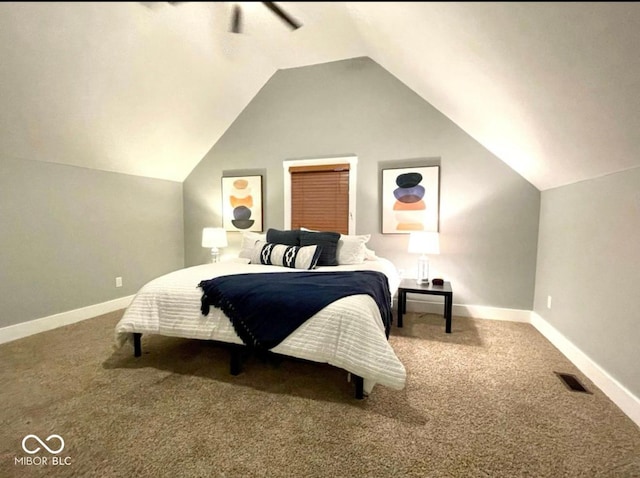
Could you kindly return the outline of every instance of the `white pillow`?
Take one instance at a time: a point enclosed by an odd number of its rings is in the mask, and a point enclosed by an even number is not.
[[[378,258],[375,252],[365,246],[365,260],[370,260],[374,261],[379,259]]]
[[[248,231],[244,231],[242,236],[241,249],[239,253],[238,257],[243,258],[251,259],[253,250],[255,245],[258,241],[266,241],[266,233],[257,233]]]
[[[369,234],[365,235],[341,235],[337,249],[337,260],[339,265],[355,264],[359,264],[365,261],[367,249],[365,245],[369,240],[371,236]]]
[[[268,243],[264,241],[258,241],[255,245],[252,253],[251,264],[259,264],[280,266],[284,267],[309,270],[315,268],[319,258],[321,249],[318,245],[300,246],[295,246],[280,244]]]

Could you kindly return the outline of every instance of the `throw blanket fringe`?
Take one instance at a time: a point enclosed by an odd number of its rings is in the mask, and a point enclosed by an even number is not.
[[[391,296],[387,278],[383,273],[375,271],[341,271],[337,272],[254,273],[231,275],[201,281],[198,286],[204,291],[201,300],[201,311],[206,317],[210,310],[210,306],[219,307],[230,320],[238,336],[249,346],[264,349],[270,349],[276,346],[303,323],[329,304],[341,298],[352,295],[367,294],[376,301],[384,324],[386,337],[388,338],[392,317],[391,306]]]

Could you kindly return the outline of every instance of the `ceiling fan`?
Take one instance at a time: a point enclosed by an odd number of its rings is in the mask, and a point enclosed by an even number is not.
[[[288,14],[273,2],[260,2],[284,22],[292,29],[295,30],[299,28],[302,24]],[[237,3],[233,7],[231,26],[230,31],[234,33],[241,33],[242,27],[242,13],[241,6]]]
[[[259,2],[263,5],[289,26],[294,31],[303,25],[273,2]],[[242,9],[239,1],[233,5],[233,6],[230,30],[233,33],[242,33]],[[175,5],[186,2],[167,2],[173,5]]]

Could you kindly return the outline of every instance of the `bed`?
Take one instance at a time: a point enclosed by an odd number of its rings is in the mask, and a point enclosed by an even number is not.
[[[115,333],[116,346],[121,347],[129,343],[134,346],[135,355],[140,355],[140,338],[142,333],[221,342],[233,346],[229,349],[237,352],[244,344],[227,315],[218,307],[211,307],[204,316],[202,308],[203,290],[198,286],[202,281],[240,274],[307,273],[319,274],[343,271],[375,271],[384,275],[388,281],[389,302],[399,287],[399,276],[393,264],[384,258],[375,257],[353,264],[340,264],[333,266],[316,266],[309,270],[269,264],[256,263],[254,246],[254,258],[238,257],[216,263],[193,266],[166,274],[151,281],[140,289],[116,326]],[[277,354],[322,363],[327,363],[347,371],[354,379],[357,399],[370,394],[376,384],[399,390],[405,387],[406,370],[388,341],[379,306],[369,294],[355,294],[334,301],[309,318],[269,352]],[[238,354],[231,353],[231,374],[239,373]]]

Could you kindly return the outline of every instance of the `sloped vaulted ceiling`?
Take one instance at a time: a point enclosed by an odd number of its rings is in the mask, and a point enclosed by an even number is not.
[[[259,3],[244,3],[244,34],[229,34],[231,2],[187,2],[174,6],[166,2],[94,3],[15,3],[0,3],[0,154],[6,158],[57,162],[91,168],[182,181],[276,70],[369,55],[541,190],[640,166],[640,61],[636,50],[640,42],[640,3],[490,3],[280,2],[281,6],[305,25],[292,32]]]

